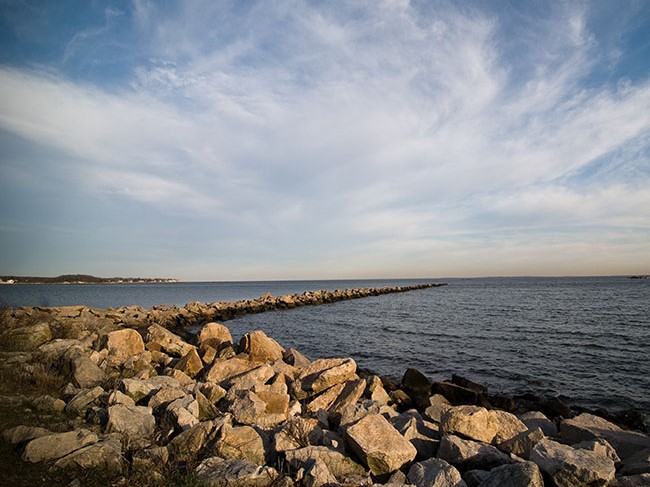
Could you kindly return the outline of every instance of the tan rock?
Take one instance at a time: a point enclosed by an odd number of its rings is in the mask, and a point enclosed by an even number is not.
[[[541,429],[539,427],[534,430],[529,430],[520,433],[514,437],[499,444],[498,448],[502,451],[513,454],[525,459],[529,459],[530,452],[535,445],[545,437]]]
[[[319,410],[328,410],[333,403],[345,387],[345,383],[340,383],[328,389],[324,392],[313,399],[307,404],[307,410],[312,413],[315,413]]]
[[[296,468],[306,467],[310,460],[317,460],[321,461],[326,465],[328,469],[339,481],[347,477],[360,475],[363,476],[367,474],[366,469],[343,452],[324,446],[308,446],[303,448],[286,451],[285,456],[290,465]]]
[[[103,383],[107,378],[104,371],[96,365],[93,362],[88,356],[79,356],[71,360],[72,373],[71,378],[73,382],[77,387],[84,388],[91,388]]]
[[[542,430],[545,436],[553,437],[557,436],[558,432],[556,424],[550,420],[542,413],[538,411],[530,411],[519,415],[519,419],[531,430],[538,428]]]
[[[366,382],[363,378],[346,382],[341,392],[328,408],[331,417],[335,416],[337,420],[340,420],[341,412],[347,407],[356,403],[361,398],[366,386]]]
[[[147,329],[146,340],[148,342],[154,342],[160,345],[160,348],[166,353],[174,356],[183,357],[195,347],[187,343],[180,337],[159,325],[154,324]]]
[[[249,389],[257,385],[264,385],[276,375],[272,367],[266,364],[262,364],[262,365],[226,380],[221,383],[232,391]]]
[[[145,351],[144,342],[141,335],[135,330],[127,328],[124,329],[113,331],[107,334],[106,339],[106,348],[110,356],[115,359],[118,363],[124,363],[128,358],[142,353]]]
[[[528,427],[515,415],[501,410],[492,410],[490,413],[496,421],[497,425],[497,431],[493,439],[493,443],[497,444],[515,437],[517,434],[528,431]]]
[[[155,431],[156,423],[150,408],[137,406],[128,406],[120,404],[108,407],[108,422],[106,428],[106,433],[119,433],[125,442],[131,447],[135,448],[147,446],[151,444],[151,440]]]
[[[65,407],[65,411],[71,414],[80,415],[85,414],[86,408],[93,403],[103,395],[105,391],[101,387],[97,386],[92,389],[85,389],[81,391],[72,398]]]
[[[309,418],[296,417],[290,419],[283,425],[281,430],[275,434],[274,438],[275,450],[279,452],[285,452],[289,450],[293,450],[313,445],[317,445],[323,436],[323,431],[317,419]]]
[[[460,438],[454,435],[447,435],[442,437],[439,448],[437,453],[437,457],[444,460],[462,470],[471,470],[475,469],[488,470],[498,466],[510,463],[510,457],[506,454],[500,451],[494,446],[479,442]]]
[[[216,454],[222,458],[231,459],[241,459],[259,465],[265,465],[265,453],[264,444],[262,439],[255,429],[249,426],[241,426],[233,427],[226,424],[221,429],[218,440],[216,444]]]
[[[196,350],[197,349],[192,349],[185,355],[181,359],[174,367],[175,369],[180,371],[192,378],[196,377],[203,368],[203,363]]]
[[[274,340],[266,335],[263,331],[258,330],[245,334],[240,341],[240,351],[249,355],[251,361],[260,362],[273,362],[278,360],[282,360],[285,349]]]
[[[335,358],[331,359],[320,359],[313,362],[301,372],[296,381],[295,386],[295,393],[299,400],[319,393],[335,385],[357,378],[356,373],[356,364],[352,358],[340,359]]]
[[[215,360],[205,376],[205,381],[208,382],[220,383],[227,379],[240,375],[259,366],[260,365],[240,358],[235,357],[228,359],[219,359]]]
[[[19,351],[34,350],[40,346],[52,340],[52,332],[48,323],[43,322],[33,325],[20,327],[8,330],[2,336],[3,343],[10,349]]]
[[[22,455],[23,460],[33,463],[45,461],[55,460],[86,446],[97,442],[98,438],[96,434],[86,429],[82,429],[63,433],[57,433],[39,437],[28,442]]]
[[[168,446],[169,453],[175,461],[179,461],[193,459],[207,444],[213,440],[225,424],[230,424],[231,420],[231,415],[226,415],[222,417],[214,420],[199,423],[187,430],[182,432],[171,440]]]
[[[429,406],[425,409],[424,414],[431,420],[435,422],[440,423],[442,416],[442,414],[452,407],[449,401],[443,396],[439,394],[433,394],[429,399]]]
[[[403,465],[415,458],[417,451],[409,441],[402,437],[398,431],[381,415],[368,415],[345,431],[345,440],[352,450],[370,470],[373,474],[378,475],[390,473],[398,469]]]
[[[199,480],[209,487],[219,487],[225,485],[229,487],[270,487],[274,485],[279,475],[275,469],[266,466],[262,467],[252,463],[236,459],[224,459],[216,456],[204,459],[195,470],[195,474]]]
[[[120,441],[116,439],[106,439],[77,450],[61,458],[55,463],[54,467],[59,469],[70,470],[97,470],[108,473],[110,475],[116,475],[122,473],[124,469],[124,461],[121,449],[122,446]]]
[[[5,440],[12,445],[18,445],[39,437],[47,436],[54,433],[44,428],[20,425],[6,430],[2,433]]]
[[[495,416],[486,409],[482,407],[472,406],[457,406],[449,409],[442,415],[441,422],[441,432],[444,434],[453,434],[463,436],[470,439],[491,443],[497,433],[499,426]]]
[[[203,326],[198,335],[198,342],[201,348],[205,346],[210,346],[217,350],[221,348],[223,344],[233,343],[232,335],[227,327],[214,321]]]
[[[367,382],[367,397],[371,400],[379,404],[386,405],[390,402],[390,397],[383,386],[381,380],[378,376],[374,375],[369,378]]]
[[[467,487],[458,470],[445,461],[437,458],[432,458],[422,462],[416,463],[410,467],[407,476],[409,482],[418,487]]]
[[[531,462],[519,462],[512,464],[504,465],[491,470],[484,480],[480,483],[480,487],[544,487],[544,481],[540,470],[537,465]]]

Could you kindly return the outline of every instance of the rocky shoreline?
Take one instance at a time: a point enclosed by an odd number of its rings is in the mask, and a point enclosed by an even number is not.
[[[180,475],[185,481],[174,485],[237,486],[360,486],[383,485],[450,486],[650,486],[650,437],[643,431],[645,419],[631,416],[607,419],[589,412],[575,412],[557,399],[527,395],[514,398],[490,394],[486,387],[459,376],[433,383],[416,369],[408,369],[399,384],[360,369],[352,358],[321,358],[311,361],[297,350],[286,348],[260,330],[246,333],[237,344],[226,326],[217,323],[244,313],[324,303],[435,286],[315,292],[228,303],[191,303],[183,307],[125,308],[102,310],[80,307],[4,309],[0,368],[4,378],[36,383],[44,375],[57,385],[47,394],[18,394],[1,396],[0,408],[16,408],[18,415],[4,422],[3,441],[27,464],[41,468],[43,484],[64,478],[71,485],[167,485]],[[38,416],[39,425],[20,422],[27,410]],[[198,335],[187,330],[200,324]]]

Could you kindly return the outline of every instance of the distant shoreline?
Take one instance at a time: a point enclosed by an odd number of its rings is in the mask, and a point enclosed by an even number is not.
[[[87,275],[74,274],[72,275],[64,275],[53,277],[14,276],[0,276],[0,284],[8,285],[23,284],[121,284],[144,283],[177,283],[179,279],[171,278],[114,277],[106,278]]]

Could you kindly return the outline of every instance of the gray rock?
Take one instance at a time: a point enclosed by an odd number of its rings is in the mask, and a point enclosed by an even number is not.
[[[271,487],[278,476],[277,471],[269,466],[262,467],[245,461],[234,459],[229,460],[218,457],[210,457],[203,460],[195,470],[195,473],[199,480],[209,487]]]
[[[29,441],[36,438],[46,436],[53,434],[51,431],[44,428],[19,425],[6,430],[3,432],[3,436],[8,443],[15,446]]]
[[[555,423],[547,418],[544,414],[538,411],[530,411],[519,415],[519,419],[527,426],[529,430],[533,430],[539,428],[542,430],[545,436],[554,437],[558,435],[558,429]]]
[[[83,415],[88,407],[100,398],[105,392],[101,387],[98,386],[88,390],[83,390],[74,396],[68,403],[65,408],[65,411],[71,414],[79,415]]]
[[[109,394],[107,403],[109,407],[110,406],[118,404],[121,404],[129,406],[135,406],[135,401],[129,396],[125,394],[118,390],[114,390]]]
[[[211,421],[204,421],[192,427],[188,430],[182,432],[171,440],[168,445],[169,453],[175,461],[187,460],[193,458],[210,442],[214,439],[224,425],[231,425],[231,415],[226,415],[222,417]]]
[[[302,484],[306,487],[325,487],[339,484],[336,478],[329,470],[326,464],[318,458],[314,459],[310,459],[305,465],[304,470],[304,474],[302,478]]]
[[[247,353],[251,361],[264,363],[282,360],[285,349],[273,339],[269,337],[261,330],[257,330],[246,334],[241,338],[239,346],[240,352]]]
[[[200,422],[198,418],[200,411],[198,402],[191,394],[186,394],[186,395],[173,401],[167,405],[166,410],[173,419],[176,430],[184,431],[189,429]]]
[[[320,359],[313,362],[307,367],[302,370],[295,383],[295,394],[298,399],[303,399],[319,393],[331,387],[357,378],[356,375],[356,364],[354,360],[350,358],[341,359],[339,358],[333,358],[329,359]]]
[[[493,410],[489,412],[497,420],[497,431],[492,441],[495,445],[501,443],[514,437],[520,433],[528,431],[528,427],[518,418],[515,415],[505,411],[497,410]]]
[[[510,463],[510,457],[493,446],[475,441],[462,439],[454,435],[444,435],[441,440],[437,456],[462,470],[480,469],[484,470],[488,470],[495,467]]]
[[[106,380],[106,376],[103,370],[96,365],[91,359],[85,356],[79,356],[71,360],[72,375],[71,377],[74,384],[81,388],[91,388],[100,384]]]
[[[63,412],[65,409],[66,404],[63,400],[53,397],[49,395],[42,395],[44,396],[39,396],[33,399],[32,403],[39,412],[55,414]]]
[[[124,460],[122,456],[120,441],[115,439],[106,439],[77,450],[61,458],[55,463],[54,467],[59,469],[72,470],[84,470],[97,469],[112,475],[121,473],[124,469]]]
[[[502,451],[513,454],[525,459],[529,459],[530,452],[535,445],[545,437],[544,434],[540,428],[536,428],[535,430],[529,430],[521,433],[510,439],[499,444],[498,448]]]
[[[248,425],[257,424],[263,427],[273,427],[285,421],[288,417],[288,411],[290,398],[286,391],[286,385],[278,383],[270,386],[263,385],[259,385],[248,391],[236,391],[235,395],[235,399],[230,409],[237,422]]]
[[[364,467],[340,451],[323,446],[311,446],[285,452],[287,461],[295,468],[306,467],[309,462],[316,459],[324,463],[328,469],[339,481],[347,477],[360,475],[364,477],[367,473]]]
[[[323,429],[318,425],[318,420],[299,417],[295,417],[288,420],[274,436],[274,443],[276,452],[285,452],[289,450],[294,450],[312,445],[317,445],[321,440],[323,436]]]
[[[560,435],[563,441],[570,444],[578,443],[582,441],[602,438],[606,440],[613,446],[620,458],[624,460],[625,458],[634,454],[643,449],[650,448],[650,436],[637,432],[624,430],[616,425],[600,417],[586,413],[584,413],[571,419],[562,420],[560,427]]]
[[[452,434],[487,443],[491,443],[497,433],[499,426],[498,420],[494,414],[483,407],[471,406],[457,406],[449,409],[442,415],[441,422],[441,432],[444,434]]]
[[[578,449],[582,449],[592,451],[600,455],[605,456],[611,459],[615,464],[621,461],[618,455],[612,446],[605,440],[601,438],[596,439],[584,441],[576,444],[570,445],[574,448]]]
[[[330,421],[336,424],[340,423],[342,412],[345,409],[349,406],[356,404],[361,397],[366,387],[366,382],[363,378],[346,382],[344,387],[337,397],[328,408],[328,410],[330,417]]]
[[[210,322],[202,327],[198,334],[198,342],[201,347],[206,346],[210,346],[218,351],[224,344],[233,343],[232,335],[227,327],[221,324],[214,322]]]
[[[389,421],[400,433],[405,438],[411,442],[417,451],[416,459],[423,460],[435,456],[439,446],[440,435],[437,424],[424,421],[420,414],[415,410],[409,410],[397,416],[390,418]]]
[[[646,473],[650,474],[650,449],[644,449],[626,458],[619,472],[621,475],[628,476],[642,474]]]
[[[2,337],[2,341],[13,350],[21,351],[34,350],[52,339],[52,334],[51,329],[48,323],[38,323],[38,324],[11,329],[5,332]]]
[[[86,429],[82,429],[63,433],[57,433],[36,438],[30,441],[26,446],[22,456],[23,460],[34,463],[59,459],[79,449],[97,442],[98,438],[96,434]]]
[[[425,409],[424,413],[426,417],[435,422],[440,423],[442,416],[442,414],[452,407],[449,401],[443,396],[439,394],[433,394],[429,399],[429,406]]]
[[[134,379],[126,378],[121,380],[120,388],[123,392],[132,398],[136,403],[147,397],[151,396],[164,387],[173,388],[180,388],[180,384],[176,378],[165,376],[157,376],[144,379]]]
[[[392,473],[406,463],[414,459],[417,453],[415,447],[407,440],[381,415],[368,415],[355,424],[346,429],[344,436],[345,441],[352,452],[360,458],[373,474],[378,475]]]
[[[150,408],[138,406],[128,406],[120,404],[108,407],[108,422],[106,428],[106,433],[119,433],[126,445],[130,448],[142,448],[150,445],[155,431],[156,423]]]
[[[519,463],[505,465],[492,469],[489,474],[479,485],[479,487],[544,487],[544,481],[540,470],[536,464],[531,462],[521,462]]]
[[[266,454],[262,438],[255,429],[249,426],[239,426],[233,427],[225,423],[221,428],[218,440],[215,449],[215,453],[222,458],[231,459],[238,459],[259,465],[264,465]]]
[[[458,470],[445,461],[437,458],[432,458],[412,465],[407,475],[409,482],[417,487],[467,487]]]
[[[537,464],[541,470],[549,476],[558,487],[572,487],[584,485],[605,485],[615,478],[615,466],[613,461],[605,456],[586,450],[576,449],[545,438],[534,447],[530,455],[530,460]]]
[[[491,472],[484,470],[470,470],[465,472],[462,476],[463,479],[469,487],[478,487],[480,483],[488,478]]]
[[[195,347],[187,343],[178,336],[161,326],[154,324],[147,329],[146,340],[148,342],[154,342],[160,345],[160,348],[166,353],[173,356],[182,357],[195,348]]]

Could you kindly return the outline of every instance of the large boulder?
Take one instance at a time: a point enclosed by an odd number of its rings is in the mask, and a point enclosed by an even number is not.
[[[122,364],[130,357],[141,354],[145,351],[144,342],[141,335],[135,330],[128,328],[122,329],[110,332],[106,336],[106,347],[109,356],[115,363]]]
[[[514,437],[520,433],[528,431],[528,427],[515,415],[505,411],[497,410],[493,410],[489,412],[495,419],[497,423],[497,431],[493,439],[493,443],[499,444]]]
[[[349,427],[345,432],[344,438],[350,449],[370,470],[374,475],[381,475],[393,472],[406,463],[414,459],[417,453],[415,447],[407,440],[381,415],[376,414],[365,417],[355,424]]]
[[[198,466],[194,472],[197,478],[208,487],[271,487],[279,476],[276,470],[267,466],[262,467],[252,463],[237,459],[224,459],[216,456],[204,459]]]
[[[108,421],[106,427],[106,433],[116,433],[120,434],[126,444],[133,448],[141,448],[150,445],[155,431],[156,423],[154,416],[151,413],[151,409],[147,407],[135,406],[128,406],[120,404],[108,407]]]
[[[155,343],[159,345],[161,350],[170,355],[179,357],[183,357],[195,347],[187,343],[180,337],[159,325],[155,324],[147,328],[146,341],[149,343]]]
[[[533,430],[529,430],[520,433],[514,437],[499,444],[498,447],[501,451],[519,456],[520,458],[528,459],[530,452],[535,445],[545,437],[540,427]]]
[[[239,426],[233,427],[225,423],[221,429],[215,448],[215,453],[222,458],[231,459],[240,459],[254,464],[261,465],[265,465],[265,451],[263,439],[255,429],[249,426]]]
[[[442,437],[437,455],[440,459],[444,460],[462,470],[482,469],[486,470],[509,463],[511,458],[506,454],[500,451],[494,446],[470,440],[466,440],[453,435],[447,435]]]
[[[556,424],[545,416],[542,412],[536,411],[530,411],[519,415],[519,419],[527,426],[529,430],[534,430],[537,428],[541,429],[545,436],[553,437],[557,436],[558,432]]]
[[[55,468],[69,470],[98,470],[113,475],[122,473],[124,466],[124,461],[121,450],[121,442],[117,439],[111,439],[109,438],[77,450],[59,459],[55,464]]]
[[[609,458],[591,451],[580,449],[575,449],[569,446],[561,444],[549,439],[542,439],[533,449],[530,454],[530,460],[537,464],[541,470],[549,476],[555,483],[557,487],[569,487],[593,485],[606,485],[615,477],[615,463]]]
[[[169,454],[175,461],[185,461],[196,458],[196,455],[209,443],[214,439],[224,425],[231,425],[231,415],[226,415],[211,421],[205,421],[197,424],[187,430],[182,432],[172,439],[167,446]]]
[[[178,380],[172,377],[164,376],[156,376],[146,379],[124,379],[121,381],[120,388],[123,392],[137,402],[145,398],[150,397],[163,388],[179,388],[180,384]]]
[[[79,430],[62,433],[57,433],[39,437],[32,440],[26,445],[22,455],[23,460],[33,463],[45,461],[56,460],[84,447],[98,442],[98,436],[94,433],[86,429]]]
[[[294,384],[295,394],[298,399],[303,399],[317,394],[330,388],[331,387],[357,378],[356,373],[356,364],[354,360],[350,358],[332,358],[330,359],[318,359],[302,370]]]
[[[184,355],[176,364],[174,367],[175,369],[180,371],[192,378],[196,377],[201,371],[203,368],[203,363],[196,349],[192,349]]]
[[[499,428],[499,424],[494,413],[482,407],[472,406],[457,406],[449,409],[442,415],[441,422],[441,432],[444,434],[452,434],[487,443],[491,443],[495,436]]]
[[[235,391],[234,398],[230,410],[238,423],[250,425],[255,424],[265,427],[270,427],[275,426],[283,422],[287,419],[290,399],[284,384],[275,384],[273,385],[262,385],[256,386],[249,390]]]
[[[222,383],[224,380],[229,379],[249,371],[259,366],[260,365],[237,357],[234,357],[229,359],[219,359],[215,360],[210,368],[206,373],[204,378],[206,382]]]
[[[544,487],[544,481],[540,470],[536,464],[531,462],[519,462],[512,464],[504,465],[491,470],[484,480],[480,483],[478,487]]]
[[[21,351],[30,350],[34,350],[52,339],[52,332],[48,323],[43,322],[38,324],[10,329],[3,334],[2,339],[4,344],[14,350]]]
[[[70,363],[72,371],[71,377],[74,384],[80,388],[91,388],[103,383],[106,379],[105,372],[92,361],[89,357],[83,356],[78,356],[73,358]]]
[[[646,448],[650,448],[650,436],[637,432],[624,430],[616,425],[600,417],[588,413],[584,413],[571,419],[566,419],[561,422],[560,427],[560,435],[563,441],[570,444],[578,443],[585,440],[590,440],[598,438],[602,438],[608,441],[614,448],[617,452],[620,458],[624,460],[625,458],[638,452]]]
[[[449,401],[443,396],[439,394],[435,394],[429,397],[429,405],[425,408],[424,415],[432,421],[439,423],[442,418],[442,414],[448,410],[452,407]]]
[[[87,408],[101,397],[105,392],[103,388],[98,386],[91,389],[86,389],[82,390],[78,393],[69,401],[65,407],[65,411],[70,414],[79,415],[84,415]]]
[[[241,352],[248,354],[251,361],[258,362],[273,362],[278,360],[282,360],[285,349],[273,339],[269,337],[261,330],[257,330],[246,334],[241,338],[239,347]]]
[[[408,481],[417,487],[467,487],[467,485],[462,479],[460,472],[454,467],[445,461],[437,458],[432,458],[422,462],[416,463],[410,467],[407,476]]]
[[[304,467],[308,464],[310,460],[318,460],[324,463],[332,474],[340,481],[348,477],[355,476],[363,476],[367,474],[366,470],[358,463],[340,451],[324,446],[309,446],[301,448],[285,451],[285,456],[290,465],[296,468]]]
[[[217,351],[224,345],[233,343],[232,335],[227,327],[219,323],[211,322],[202,327],[198,334],[198,342],[201,349],[207,346],[211,346]]]

